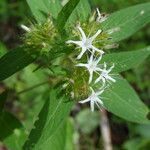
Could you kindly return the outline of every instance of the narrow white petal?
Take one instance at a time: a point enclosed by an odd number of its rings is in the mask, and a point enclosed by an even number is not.
[[[99,103],[97,102],[99,101],[95,101],[95,103],[100,110],[101,108],[101,107]]]
[[[102,76],[103,87],[105,85],[106,81],[107,80],[103,77]]]
[[[90,87],[91,92],[92,90],[92,95],[95,94],[95,93],[92,87]]]
[[[96,59],[96,64],[98,64],[102,58],[102,56],[101,54],[97,60]]]
[[[79,103],[81,103],[82,104],[90,101],[90,98],[87,98],[87,99],[79,101]]]
[[[102,18],[101,17],[101,14],[98,8],[95,10],[97,11],[98,19]]]
[[[101,105],[103,106],[103,101],[99,99],[96,101]]]
[[[104,64],[104,70],[106,70],[107,65],[105,61]]]
[[[82,46],[82,42],[81,41],[77,41],[69,40],[65,43],[70,44],[75,44],[80,46],[81,47]]]
[[[88,72],[90,73],[89,78],[89,85],[92,81],[93,77],[93,71]]]
[[[93,60],[94,53],[92,53],[89,60],[88,61],[89,64],[92,64]]]
[[[82,47],[82,49],[80,53],[77,57],[77,59],[81,59],[81,58],[86,51],[87,50],[86,47]]]
[[[99,82],[102,78],[100,75],[95,81],[95,84]]]
[[[98,67],[97,66],[95,70],[97,71],[95,71],[98,75],[99,73],[97,72],[102,72],[104,70]]]
[[[87,69],[88,64],[84,64],[80,63],[74,66],[82,67],[86,67]]]
[[[101,106],[103,106],[103,101],[101,99],[97,98],[95,102],[100,109],[101,109]]]
[[[107,79],[113,82],[116,82],[116,80],[109,76],[107,76]]]
[[[97,97],[98,96],[101,95],[104,91],[105,90],[103,90],[96,92]]]
[[[91,110],[93,113],[94,109],[94,100],[91,100],[90,103]]]
[[[98,30],[91,38],[90,36],[90,40],[93,41],[102,31],[103,30]]]
[[[101,50],[97,48],[92,45],[91,48],[95,51],[99,52],[100,54],[104,54],[104,51]]]
[[[84,32],[80,26],[76,27],[78,28],[82,36],[82,40],[85,41],[86,41],[86,36]]]
[[[108,71],[108,73],[112,71],[112,69],[116,66],[114,64],[109,68],[111,69],[108,69],[107,73]]]

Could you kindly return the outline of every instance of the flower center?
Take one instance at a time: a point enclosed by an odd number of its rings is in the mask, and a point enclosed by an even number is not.
[[[96,97],[97,97],[96,93],[93,93],[91,96],[91,100],[94,101],[95,101]]]
[[[96,66],[94,62],[90,64],[89,69],[92,70],[96,70]]]
[[[90,39],[86,39],[85,43],[84,41],[84,46],[88,48],[90,48],[92,44],[92,41]]]
[[[105,71],[104,71],[100,74],[104,77],[107,77],[108,75],[109,74]]]

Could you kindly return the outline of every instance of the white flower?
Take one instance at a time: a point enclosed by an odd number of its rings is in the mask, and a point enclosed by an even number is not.
[[[24,25],[21,25],[21,28],[27,32],[30,32],[31,31],[30,28]]]
[[[82,37],[81,36],[81,41],[77,41],[69,40],[65,43],[72,43],[77,45],[81,48],[82,48],[81,52],[80,53],[77,58],[77,59],[81,59],[81,58],[83,55],[88,49],[89,52],[92,48],[93,52],[96,51],[102,54],[105,53],[103,51],[93,46],[93,42],[98,35],[103,31],[101,30],[99,30],[95,33],[97,34],[95,34],[91,37],[86,37],[85,33],[84,32],[80,26],[79,26],[77,27],[80,32]]]
[[[103,102],[102,101],[99,97],[104,91],[104,89],[96,92],[91,88],[90,88],[92,92],[90,96],[86,99],[81,101],[79,101],[79,103],[83,103],[81,104],[88,102],[90,102],[91,111],[94,111],[94,106],[95,104],[99,107],[97,108],[101,108],[102,105],[103,107]]]
[[[103,15],[105,16],[102,16],[98,8],[96,9],[97,13],[98,16],[96,20],[98,21],[96,22],[100,22],[100,23],[105,21],[107,18],[107,16]]]
[[[95,83],[98,83],[101,79],[103,83],[105,86],[106,81],[107,81],[110,82],[108,81],[116,82],[116,80],[112,78],[109,74],[112,70],[114,67],[114,63],[107,71],[106,67],[107,69],[107,66],[105,62],[104,63],[104,69],[101,69],[101,73],[99,77],[95,80]]]
[[[99,56],[99,58],[95,58],[94,60],[93,56],[94,54],[93,52],[88,60],[88,63],[86,64],[80,63],[75,66],[84,67],[86,67],[89,73],[89,82],[90,84],[93,78],[93,73],[95,72],[99,74],[97,71],[101,71],[101,70],[98,66],[98,64],[102,57],[102,55]]]

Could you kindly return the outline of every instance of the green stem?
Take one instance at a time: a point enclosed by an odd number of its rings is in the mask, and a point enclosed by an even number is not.
[[[27,92],[39,87],[45,84],[48,84],[49,82],[50,81],[45,81],[41,83],[40,83],[28,88],[21,91],[17,93],[19,95]]]

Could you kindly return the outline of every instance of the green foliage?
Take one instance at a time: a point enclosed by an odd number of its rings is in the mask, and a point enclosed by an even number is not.
[[[104,62],[113,63],[115,64],[115,68],[114,68],[113,72],[117,73],[122,72],[135,67],[142,63],[150,54],[150,47],[148,47],[150,46],[146,47],[142,49],[134,51],[130,51],[115,53],[107,54],[103,57],[102,61]]]
[[[4,44],[0,42],[0,57],[4,55],[5,54],[7,49],[6,48]]]
[[[4,80],[32,63],[36,58],[35,49],[40,51],[45,45],[41,47],[42,42],[47,40],[47,47],[43,50],[49,50],[49,47],[53,47],[50,52],[51,57],[41,57],[42,61],[47,62],[51,70],[46,72],[44,66],[41,74],[36,72],[35,75],[40,77],[37,79],[33,78],[27,75],[19,77],[19,79],[24,81],[29,85],[34,86],[33,82],[37,82],[37,80],[41,80],[44,78],[56,81],[59,73],[63,76],[62,79],[57,88],[54,88],[53,83],[50,82],[51,89],[47,91],[47,87],[41,88],[34,93],[33,91],[31,98],[36,99],[39,97],[38,106],[35,113],[35,109],[31,118],[27,118],[30,125],[33,121],[32,117],[36,117],[36,120],[26,141],[25,140],[25,129],[19,121],[14,116],[3,109],[4,103],[6,99],[7,93],[5,92],[0,95],[0,140],[11,149],[20,150],[23,145],[23,150],[45,150],[49,149],[56,150],[69,150],[74,149],[73,142],[73,126],[71,121],[67,119],[68,115],[71,110],[74,101],[70,99],[65,92],[60,89],[66,80],[72,84],[73,81],[66,76],[66,69],[75,78],[77,77],[71,72],[74,67],[70,66],[75,63],[71,55],[67,56],[71,50],[65,45],[65,39],[60,37],[58,38],[54,37],[54,43],[52,43],[50,38],[54,34],[47,32],[50,30],[41,30],[44,29],[43,23],[52,18],[53,24],[55,25],[54,29],[58,29],[59,33],[54,33],[63,35],[65,30],[69,30],[70,28],[75,26],[77,22],[85,23],[90,15],[91,9],[88,0],[70,0],[62,9],[61,0],[27,0],[33,14],[38,23],[35,29],[36,32],[29,32],[31,41],[26,41],[33,44],[29,45],[29,49],[23,46],[10,51],[5,54],[5,47],[1,46],[0,49],[0,74],[0,81]],[[106,109],[119,117],[132,122],[143,124],[150,124],[149,117],[148,119],[149,110],[146,105],[142,102],[128,82],[120,76],[115,75],[116,82],[106,89],[102,96],[102,100]],[[100,27],[106,31],[113,28],[120,27],[120,31],[113,33],[111,42],[118,42],[132,35],[145,25],[149,23],[150,19],[150,3],[146,3],[130,7],[114,13]],[[107,54],[103,57],[102,62],[107,62],[110,64],[115,63],[114,73],[119,73],[135,67],[144,61],[150,55],[150,47],[148,46],[136,51],[131,51]],[[79,129],[84,133],[91,133],[96,128],[99,123],[99,114],[96,112],[92,113],[86,110],[78,114],[76,120],[80,127]],[[138,150],[144,149],[149,143],[148,136],[149,138],[149,133],[145,131],[150,128],[147,126],[149,128],[137,128],[139,134],[143,136],[142,138],[126,142],[124,148],[129,150],[133,147]],[[85,91],[90,92],[80,82],[73,84],[79,88],[76,94],[82,95]],[[55,52],[61,53],[61,51],[67,55],[59,56],[57,60],[51,61],[56,57]],[[78,73],[79,78],[85,78],[84,74],[80,74],[80,70]],[[28,96],[18,96],[19,98],[28,99]],[[70,94],[72,88],[68,86]],[[55,80],[50,76],[54,74]],[[67,65],[65,61],[65,59],[69,62]],[[35,114],[40,111],[38,116]],[[41,97],[40,93],[45,96]],[[12,84],[6,82],[7,85]],[[50,26],[45,26],[49,29]],[[33,50],[32,47],[36,45]],[[3,132],[4,126],[6,128]],[[41,60],[37,63],[40,64]],[[42,99],[46,102],[43,103]],[[134,144],[138,142],[138,145]]]
[[[66,23],[70,16],[70,15],[73,11],[80,1],[81,0],[70,0],[62,9],[57,18],[57,26],[59,31],[62,31],[63,30]]]
[[[23,145],[24,142],[26,138],[26,135],[23,127],[19,120],[14,117],[11,113],[4,111],[0,116],[0,140],[5,143],[7,147],[11,149],[20,150]]]
[[[22,146],[24,141],[25,141],[25,136],[26,138],[25,132],[22,125],[18,119],[16,118],[10,113],[6,111],[5,110],[4,105],[7,98],[7,93],[6,91],[4,92],[0,95],[0,134],[1,132],[0,137],[0,141],[3,141],[8,147],[9,148],[13,149],[20,150]]]
[[[7,98],[7,91],[4,91],[4,92],[0,94],[0,115],[3,113],[4,105]]]
[[[88,1],[84,0],[70,0],[63,8],[59,14],[57,20],[57,26],[59,31],[62,31],[65,27],[67,30],[67,27],[71,26],[77,21],[82,21],[80,22],[86,21],[88,17],[90,14],[90,7]]]
[[[46,150],[50,148],[50,149],[57,150],[71,150],[75,149],[73,147],[73,127],[72,122],[69,118],[68,120],[64,121],[54,134],[53,134],[51,138],[50,138],[44,143],[42,148]]]
[[[80,0],[76,8],[74,9],[73,10],[68,19],[67,21],[66,19],[65,27],[66,31],[70,26],[74,26],[74,25],[78,20],[78,22],[80,21],[81,23],[87,21],[89,16],[90,16],[91,10],[91,8],[88,1],[86,0]],[[68,13],[67,11],[66,13]]]
[[[127,150],[133,150],[133,146],[134,148],[134,150],[148,150],[150,147],[150,140],[147,138],[137,138],[130,140],[125,143],[124,145],[124,149]]]
[[[58,14],[61,9],[61,7],[60,0],[37,0],[39,1],[35,0],[27,0],[27,2],[29,5],[31,10],[37,21],[38,22],[40,23],[46,20],[49,15],[50,15],[54,18],[56,19]]]
[[[60,90],[52,89],[49,94],[48,98],[47,98],[45,103],[40,113],[36,122],[35,123],[34,128],[31,132],[23,148],[24,150],[37,149],[35,150],[42,149],[44,143],[51,139],[51,138],[64,121],[66,117],[67,117],[72,105],[72,101],[69,100],[64,97],[64,96],[59,98],[58,93],[59,95]]]
[[[29,54],[28,49],[26,51],[25,48],[21,47],[20,47],[18,48],[17,48],[13,50],[12,50],[4,55],[4,56],[0,58],[0,81],[1,81],[7,78],[12,75],[18,71],[22,69],[34,61],[35,59]]]
[[[145,25],[150,22],[150,11],[149,6],[150,8],[150,3],[145,3],[143,4],[142,4],[130,7],[114,13],[109,16],[108,21],[107,19],[105,23],[104,21],[103,28],[104,30],[119,27],[120,29],[120,31],[113,34],[112,36],[112,40],[113,42],[117,42],[122,40],[132,35]]]
[[[117,82],[112,84],[111,87],[101,96],[104,96],[104,100],[103,101],[105,106],[107,110],[120,117],[129,121],[139,123],[146,124],[150,124],[150,120],[147,117],[148,112],[149,114],[149,109],[141,101],[136,93],[126,80],[124,79],[120,76],[116,76]]]

